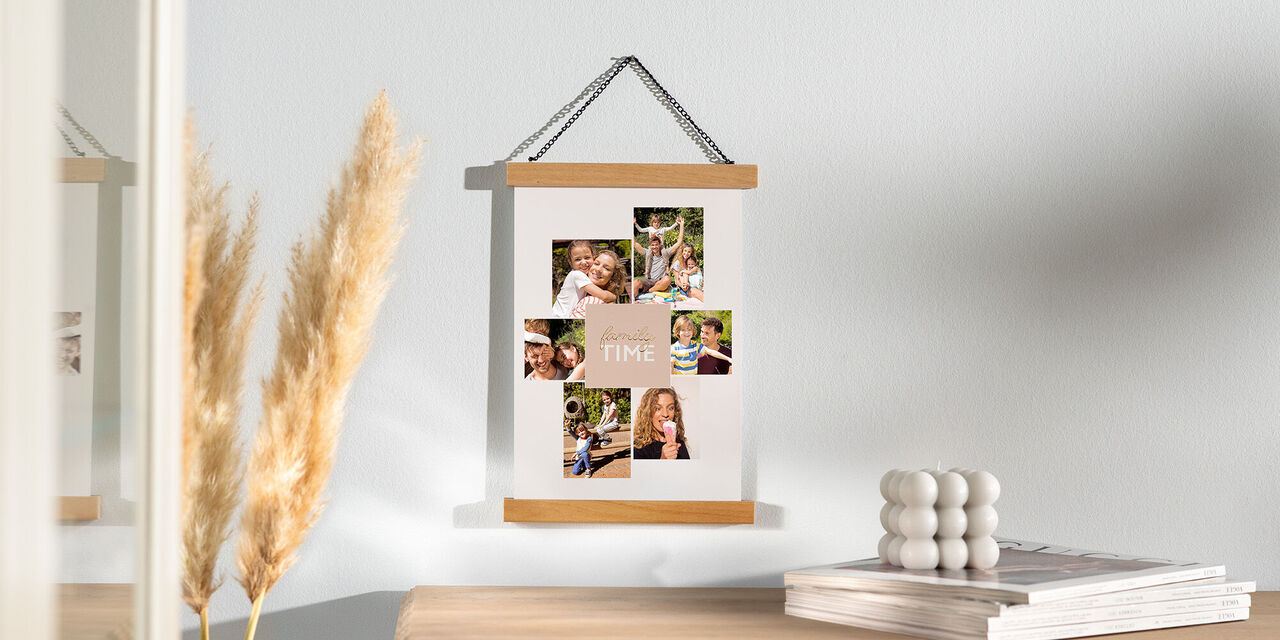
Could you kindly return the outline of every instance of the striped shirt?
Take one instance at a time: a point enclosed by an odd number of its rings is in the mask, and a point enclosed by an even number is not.
[[[592,295],[587,295],[577,302],[577,304],[572,308],[571,317],[576,318],[585,318],[586,308],[587,304],[603,304],[604,301]]]
[[[693,342],[687,347],[677,341],[671,345],[671,356],[674,374],[683,375],[697,375],[697,358],[705,353],[703,345],[698,342]]]

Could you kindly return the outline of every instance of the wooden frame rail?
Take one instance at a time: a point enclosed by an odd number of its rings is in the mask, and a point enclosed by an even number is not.
[[[726,164],[651,164],[629,163],[558,163],[526,162],[507,164],[507,185],[514,187],[590,187],[613,188],[698,188],[753,189],[758,185],[758,165]]]
[[[78,158],[62,158],[61,163],[60,183],[100,183],[106,180],[108,158],[102,158],[77,157]]]
[[[65,496],[59,498],[58,519],[62,521],[81,521],[102,519],[102,500],[101,496]]]
[[[504,502],[504,522],[566,523],[637,523],[660,524],[754,524],[755,503],[751,501],[578,500],[538,500],[506,498]]]

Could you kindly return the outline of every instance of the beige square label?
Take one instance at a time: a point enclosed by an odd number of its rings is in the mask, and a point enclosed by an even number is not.
[[[659,304],[601,304],[586,306],[586,360],[588,364],[585,384],[589,388],[648,387],[669,386],[671,373],[669,338],[670,311],[668,306]]]

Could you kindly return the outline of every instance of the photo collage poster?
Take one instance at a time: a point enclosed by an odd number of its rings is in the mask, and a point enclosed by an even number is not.
[[[745,346],[741,315],[741,191],[725,189],[647,189],[520,187],[515,189],[514,307],[515,311],[514,497],[518,499],[741,500],[741,379]]]

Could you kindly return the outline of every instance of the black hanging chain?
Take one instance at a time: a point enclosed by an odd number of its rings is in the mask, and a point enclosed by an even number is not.
[[[696,131],[700,138],[710,146],[723,160],[725,164],[735,164],[719,148],[716,144],[693,120],[685,110],[668,92],[635,56],[629,56],[633,62],[644,75],[650,79],[666,100],[690,125]]]
[[[55,125],[55,127],[75,155],[82,158],[86,157],[86,153],[81,150],[67,133],[61,126]]]
[[[627,56],[616,61],[606,77],[587,99],[564,124],[561,129],[544,144],[536,155],[528,157],[530,162],[534,162],[541,158],[558,139],[580,116],[584,111],[603,91],[609,84],[629,63],[633,56]]]
[[[92,146],[105,157],[110,157],[111,155],[101,143],[86,129],[77,122],[65,106],[59,103],[58,108],[60,113],[71,125],[77,132],[81,136]],[[85,154],[79,150],[68,135],[59,126],[59,131],[67,143],[77,155],[83,158]]]
[[[719,148],[716,144],[693,120],[686,111],[654,77],[636,56],[626,56],[617,60],[605,78],[586,100],[565,123],[558,132],[547,141],[535,155],[528,158],[530,162],[535,162],[542,157],[557,140],[581,115],[585,110],[603,91],[616,76],[627,66],[633,66],[637,74],[648,78],[661,93],[663,97],[690,126],[697,132],[698,136],[714,150],[726,164],[735,164]]]

